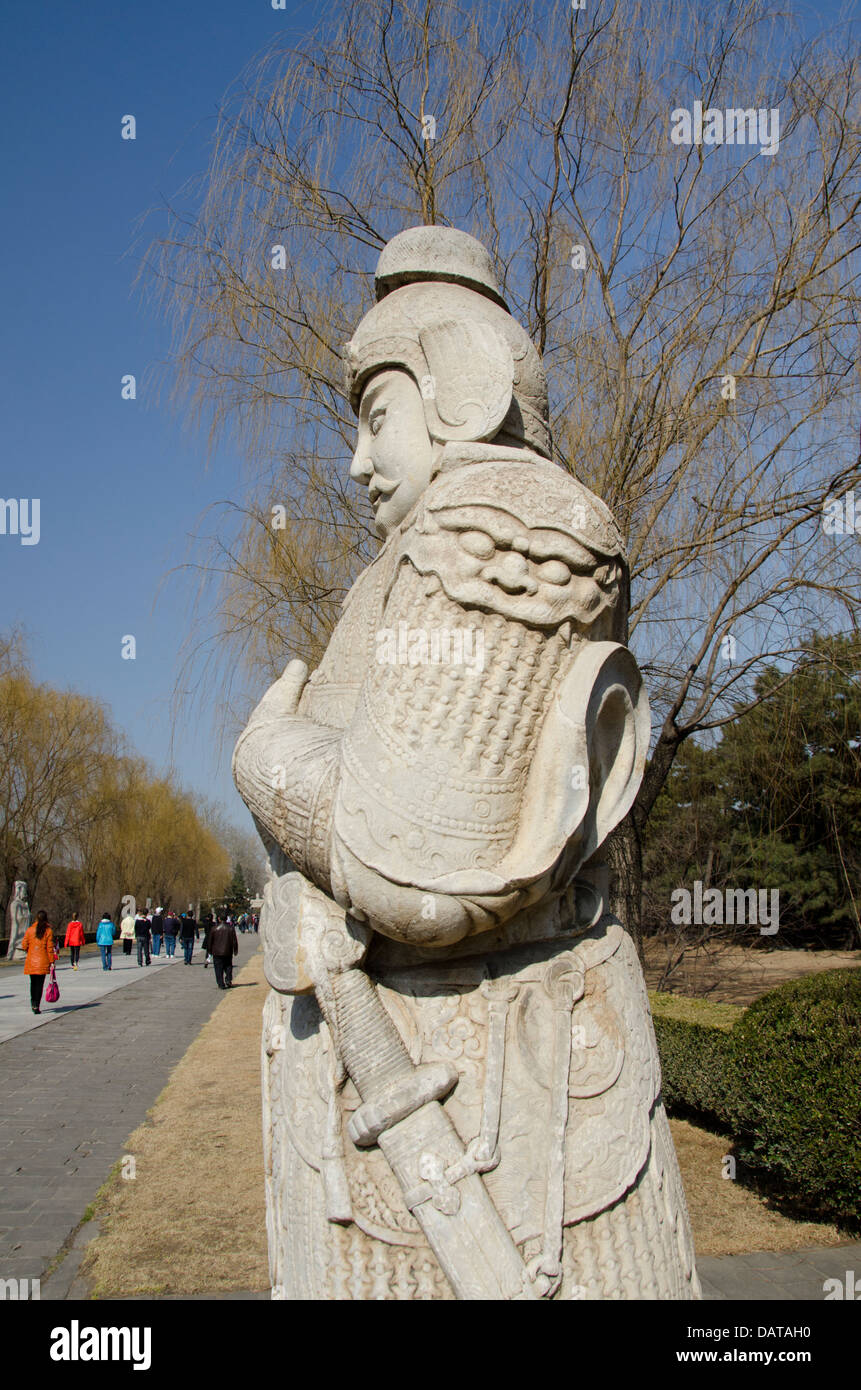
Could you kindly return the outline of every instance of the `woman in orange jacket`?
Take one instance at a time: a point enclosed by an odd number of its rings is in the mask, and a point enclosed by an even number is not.
[[[59,955],[54,946],[53,933],[47,919],[47,913],[42,909],[37,915],[37,920],[29,927],[21,941],[21,948],[27,952],[23,972],[30,977],[31,1008],[34,1014],[39,1014],[45,978]]]
[[[81,921],[77,919],[69,920],[65,936],[64,946],[70,949],[71,965],[73,970],[77,970],[81,947],[85,944],[84,930]]]

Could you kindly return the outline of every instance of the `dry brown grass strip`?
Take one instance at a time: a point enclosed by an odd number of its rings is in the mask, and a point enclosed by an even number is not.
[[[124,1181],[119,1171],[111,1177],[96,1202],[96,1215],[102,1219],[102,1232],[90,1247],[82,1272],[94,1280],[94,1297],[166,1293],[219,1293],[232,1290],[258,1291],[269,1288],[266,1241],[261,1122],[260,1049],[261,1013],[267,990],[262,971],[262,952],[258,952],[235,977],[233,990],[226,995],[180,1061],[146,1121],[130,1137],[125,1151],[136,1159],[136,1179]]]
[[[670,1119],[670,1125],[680,1166],[693,1229],[694,1244],[698,1255],[724,1255],[750,1252],[794,1250],[809,1246],[838,1244],[852,1237],[832,1225],[791,1218],[773,1209],[766,1198],[736,1180],[722,1177],[723,1157],[731,1151],[732,1139],[709,1132],[681,1119]]]

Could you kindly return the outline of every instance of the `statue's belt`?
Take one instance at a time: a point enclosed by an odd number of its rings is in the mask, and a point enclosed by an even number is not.
[[[507,1010],[518,988],[505,977],[480,983],[489,1003],[485,1097],[479,1135],[466,1148],[440,1101],[457,1085],[458,1073],[448,1061],[415,1066],[370,977],[360,967],[372,934],[297,873],[275,880],[266,903],[277,919],[266,925],[267,948],[288,917],[296,956],[292,986],[267,960],[267,976],[276,989],[304,993],[309,979],[335,1044],[338,1061],[352,1080],[362,1102],[348,1122],[348,1134],[357,1147],[379,1146],[401,1188],[408,1208],[418,1220],[453,1290],[460,1299],[527,1300],[552,1296],[560,1282],[564,1198],[564,1147],[552,1144],[548,1160],[543,1249],[527,1266],[480,1177],[501,1161],[498,1144]],[[584,972],[558,932],[551,939],[544,984],[552,1000],[556,1019],[551,1093],[553,1131],[563,1137],[567,1120],[572,1008],[584,991]],[[348,1193],[334,1133],[328,1133],[323,1175],[327,1185],[327,1213],[332,1221],[350,1221]],[[567,938],[585,934],[581,924],[579,930],[567,930]]]

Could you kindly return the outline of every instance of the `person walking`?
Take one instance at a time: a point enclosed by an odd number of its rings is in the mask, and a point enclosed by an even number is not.
[[[85,937],[82,922],[76,918],[68,921],[64,942],[64,946],[70,949],[71,968],[77,972],[81,948],[85,943]]]
[[[210,931],[209,944],[218,989],[227,989],[232,988],[233,959],[238,953],[238,941],[235,926],[219,915],[217,925]]]
[[[46,912],[42,910],[37,913],[36,922],[29,927],[21,940],[20,947],[25,951],[24,974],[30,977],[31,1012],[38,1015],[42,1012],[40,1007],[45,979],[60,954],[54,944],[53,931],[48,921]]]
[[[157,957],[160,955],[162,940],[164,933],[164,916],[162,907],[158,907],[152,917],[151,925],[152,939],[152,954]]]
[[[103,970],[110,971],[112,967],[112,947],[116,931],[110,913],[106,912],[98,924],[96,934],[96,943],[100,949]]]
[[[135,938],[135,917],[130,913],[122,918],[120,929],[120,940],[122,941],[123,953],[126,956],[130,956]]]
[[[176,939],[180,929],[180,921],[169,908],[163,922],[165,951],[168,959],[174,959],[174,955],[176,946]]]
[[[203,948],[205,956],[204,968],[208,968],[211,962],[211,958],[209,941],[215,924],[212,914],[208,914],[203,920]]]
[[[151,964],[150,947],[151,931],[150,922],[144,911],[139,911],[136,918],[134,928],[137,950],[137,962],[139,967],[143,966],[145,957],[147,967]]]
[[[180,921],[180,934],[183,950],[185,965],[191,965],[196,934],[197,924],[192,916],[182,913]]]

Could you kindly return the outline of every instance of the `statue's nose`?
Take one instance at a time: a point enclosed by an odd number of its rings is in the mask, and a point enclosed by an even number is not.
[[[370,460],[366,457],[363,449],[357,448],[352,460],[350,468],[350,476],[354,481],[366,483],[370,480],[373,470]]]
[[[488,582],[497,584],[508,593],[524,593],[533,594],[537,592],[538,586],[537,582],[530,574],[527,560],[521,553],[509,552],[496,558],[482,569],[481,578]]]

